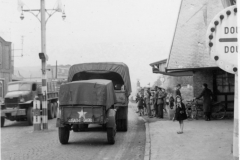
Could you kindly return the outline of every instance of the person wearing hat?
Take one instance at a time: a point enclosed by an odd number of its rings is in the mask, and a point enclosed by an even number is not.
[[[136,100],[136,102],[138,102],[137,108],[138,106],[139,114],[140,116],[144,115],[143,110],[143,108],[145,104],[144,97],[144,93],[142,89],[140,93],[140,94]]]
[[[173,119],[174,122],[175,120],[179,121],[180,127],[180,131],[176,132],[179,134],[182,134],[183,133],[183,129],[184,125],[183,120],[187,119],[186,110],[184,103],[182,103],[182,98],[178,95],[176,96],[176,100],[175,107],[176,107],[175,111],[175,115]]]
[[[163,118],[163,114],[164,104],[164,98],[167,96],[165,94],[160,87],[158,87],[157,98],[157,104],[158,112],[157,117],[159,118]]]
[[[203,90],[199,96],[193,99],[201,99],[199,98],[203,97],[203,110],[205,115],[205,119],[206,121],[210,121],[211,119],[211,107],[213,96],[213,94],[211,90],[207,88],[209,87],[208,86],[205,82],[202,86]]]
[[[182,98],[180,90],[181,89],[181,85],[179,84],[177,84],[176,88],[177,88],[175,92],[175,96],[180,96]]]
[[[155,93],[153,98],[153,102],[155,113],[155,117],[159,116],[158,115],[158,108],[157,104],[158,94],[158,86],[155,86]]]
[[[146,92],[146,96],[145,100],[147,112],[149,118],[152,118],[151,110],[150,103],[150,99],[151,95],[150,88],[147,88],[145,94]]]

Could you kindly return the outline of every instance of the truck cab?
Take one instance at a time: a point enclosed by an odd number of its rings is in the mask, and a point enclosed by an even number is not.
[[[22,121],[27,120],[30,126],[31,125],[33,124],[33,102],[35,98],[37,98],[41,100],[41,84],[37,82],[31,81],[17,81],[15,82],[10,82],[8,83],[8,87],[7,94],[5,95],[3,104],[1,106],[1,127],[5,126],[4,125],[5,118],[12,121]],[[58,94],[54,93],[54,97],[49,95],[52,95],[53,93],[48,93],[48,95],[48,97],[53,97],[48,99],[49,103],[49,109],[52,113],[52,109],[51,108],[54,104],[56,107],[57,98]]]

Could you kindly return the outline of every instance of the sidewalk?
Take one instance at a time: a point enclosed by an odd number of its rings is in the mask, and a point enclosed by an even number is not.
[[[184,120],[184,134],[176,134],[179,129],[179,125],[178,121],[173,122],[167,119],[167,115],[165,115],[163,119],[153,118],[149,118],[146,116],[142,116],[146,121],[146,129],[149,130],[145,132],[149,134],[150,145],[146,145],[146,147],[149,146],[149,149],[145,149],[145,152],[148,151],[150,152],[144,154],[150,156],[145,156],[145,159],[156,160],[232,160],[232,155],[231,151],[233,142],[233,120],[231,119],[220,120],[204,121],[203,119],[197,120]]]

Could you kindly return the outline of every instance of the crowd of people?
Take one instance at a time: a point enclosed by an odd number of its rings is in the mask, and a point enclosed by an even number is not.
[[[166,93],[164,88],[161,88],[157,86],[155,86],[155,90],[151,91],[150,88],[141,89],[139,93],[137,94],[136,101],[138,104],[138,109],[137,114],[138,112],[140,116],[145,115],[146,115],[151,118],[153,117],[162,118],[163,118],[164,109],[166,111],[165,105],[167,93]]]
[[[175,93],[174,97],[171,93],[167,94],[164,88],[159,87],[155,85],[155,89],[151,91],[150,88],[145,88],[140,89],[139,93],[137,94],[136,99],[138,109],[137,114],[138,112],[140,116],[146,115],[150,118],[156,117],[157,118],[163,118],[164,112],[164,111],[167,112],[166,107],[167,106],[171,109],[175,110],[173,121],[177,120],[178,122],[179,120],[180,127],[180,131],[176,132],[181,135],[183,132],[183,127],[184,125],[183,120],[187,119],[187,113],[185,105],[182,101],[183,101],[183,99],[180,91],[181,87],[179,83],[176,87]],[[198,99],[202,97],[203,97],[203,110],[205,115],[205,119],[206,121],[210,121],[211,113],[211,105],[213,97],[212,91],[209,89],[206,83],[202,84],[203,90],[199,96],[193,99]],[[166,100],[167,97],[167,102]]]

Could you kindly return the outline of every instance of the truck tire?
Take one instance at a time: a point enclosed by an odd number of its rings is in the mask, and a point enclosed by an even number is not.
[[[32,126],[33,124],[33,107],[31,106],[30,105],[27,109],[27,120],[29,125]]]
[[[59,127],[58,131],[59,133],[59,140],[61,144],[67,144],[69,140],[70,131],[69,128],[65,126],[66,127]]]
[[[108,143],[110,144],[114,144],[115,143],[115,139],[116,131],[114,128],[107,128],[107,135]]]
[[[128,129],[128,108],[126,107],[122,108],[120,108],[117,113],[116,119],[117,131],[122,131],[126,132]],[[124,116],[123,116],[119,114],[124,114]],[[121,118],[121,117],[125,117],[126,118]]]
[[[1,117],[1,127],[4,127],[5,119],[5,117]]]
[[[57,116],[58,104],[57,102],[54,102],[54,118],[58,117]]]
[[[50,103],[48,107],[49,107],[48,110],[48,119],[53,119],[54,117],[54,107],[53,103]]]

